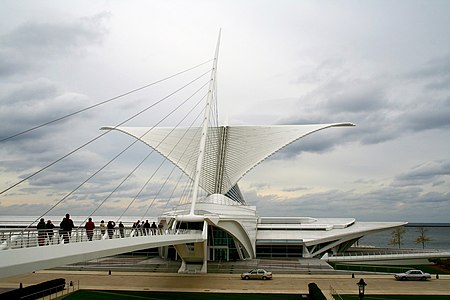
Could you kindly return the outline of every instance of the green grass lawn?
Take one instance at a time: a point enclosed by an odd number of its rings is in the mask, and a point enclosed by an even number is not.
[[[210,293],[184,293],[166,292],[132,291],[102,291],[80,290],[65,297],[64,300],[107,300],[143,299],[164,300],[171,299],[194,300],[212,299],[217,300],[273,300],[287,300],[300,299],[300,294],[232,294]]]

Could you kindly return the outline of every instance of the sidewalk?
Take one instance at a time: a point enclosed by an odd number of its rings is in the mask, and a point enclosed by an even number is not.
[[[248,281],[240,279],[240,275],[236,274],[178,274],[170,273],[126,272],[112,271],[110,276],[106,271],[70,271],[46,270],[8,278],[0,279],[0,288],[17,288],[21,283],[26,286],[57,278],[65,278],[67,283],[71,281],[81,289],[110,290],[174,291],[181,292],[201,292],[236,293],[308,293],[308,283],[315,282],[325,294],[329,294],[330,286],[334,288],[339,294],[357,294],[357,283],[361,276],[352,277],[348,275],[326,275],[274,274],[274,279],[266,281],[252,280]],[[450,275],[444,275],[439,278],[426,281],[395,281],[392,275],[363,275],[364,279],[367,283],[366,294],[387,294],[450,295]]]

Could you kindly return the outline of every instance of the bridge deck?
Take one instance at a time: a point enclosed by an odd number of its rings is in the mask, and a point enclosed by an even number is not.
[[[34,235],[34,242],[32,242],[32,234],[25,234],[31,238],[23,242],[16,238],[13,244],[17,242],[15,247],[8,247],[8,240],[3,241],[4,250],[0,250],[0,278],[11,276],[34,271],[92,259],[145,249],[185,243],[202,242],[206,239],[200,230],[185,230],[181,231],[165,231],[164,234],[135,236],[120,238],[104,239],[104,236],[97,237],[97,239],[92,241],[88,241],[81,232],[73,232],[69,243],[60,242],[56,242],[43,246],[37,246],[37,234]],[[18,245],[26,246],[28,247],[18,247]]]

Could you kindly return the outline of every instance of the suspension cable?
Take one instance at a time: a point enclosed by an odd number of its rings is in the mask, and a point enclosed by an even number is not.
[[[104,169],[109,165],[116,159],[138,142],[140,140],[136,140],[133,142],[115,156],[98,170],[95,172],[69,193],[57,202],[43,214],[34,221],[23,230],[28,229],[31,225],[35,223],[52,210],[76,191],[82,186],[90,180]],[[157,102],[159,103],[181,90],[188,86],[202,77],[210,71],[208,71],[201,75],[182,87],[171,93],[167,96]],[[31,175],[5,190],[0,193],[1,194],[29,178],[49,167],[50,165],[46,167]],[[137,114],[123,122],[113,127],[116,128],[123,124],[127,122],[138,115],[148,110],[150,107],[148,107],[143,110]],[[100,136],[104,136],[107,133],[112,131],[114,129],[110,129]],[[156,105],[154,103],[151,107]],[[73,151],[69,154],[71,154],[75,151]],[[58,160],[59,162],[62,158]],[[52,166],[55,162],[51,164]]]
[[[97,140],[110,132],[112,130],[108,130],[94,138],[82,145],[78,147],[49,164],[37,171],[33,173],[0,192],[0,195],[33,177],[38,174],[52,166],[62,160],[73,154],[86,146]],[[135,118],[146,111],[162,102],[188,86],[202,77],[211,71],[209,70],[196,78],[185,85],[166,96],[149,106],[122,122],[114,126],[114,128],[118,127],[126,123]]]
[[[157,174],[156,173],[162,165],[162,163],[157,169],[149,178],[146,182],[142,187],[138,193],[129,204],[118,220],[122,217],[134,202],[140,195],[145,188],[153,177]],[[191,114],[191,112],[202,102],[206,95],[199,100],[196,104],[185,116],[176,126],[176,127],[183,122],[186,117]],[[159,146],[162,142],[164,140],[176,129],[174,127],[159,144],[155,148]],[[171,152],[172,152],[175,147],[180,143],[182,139],[187,133],[186,131],[177,143],[173,148]],[[193,125],[192,124],[196,122],[200,115],[203,110],[202,110],[192,122],[189,128]],[[183,153],[180,158],[183,156],[190,144],[190,142],[185,149]],[[205,83],[205,85],[203,87],[207,85]]]
[[[167,177],[165,181],[161,186],[158,192],[155,196],[152,201],[148,206],[147,209],[143,215],[142,219],[145,217],[148,211],[151,207],[164,186],[173,172],[173,168],[172,171]],[[187,130],[174,146],[170,152],[169,155],[174,151],[176,147],[182,140],[187,133]],[[190,142],[185,148],[183,153],[180,157],[178,161],[180,161],[183,155],[189,147],[193,141],[193,137]],[[192,128],[192,126],[195,122],[201,115],[202,112],[200,112],[188,128]],[[203,101],[207,94],[206,95],[202,97],[196,105],[196,106],[202,101]],[[181,122],[169,133],[168,133],[166,137],[168,137],[175,129]],[[157,172],[160,167],[162,166],[165,161],[166,160],[164,160],[155,172]]]
[[[169,113],[161,119],[158,123],[151,127],[149,129],[133,142],[133,144],[141,140],[141,138],[148,134],[151,130],[161,123],[180,108],[182,106],[194,96],[209,83],[207,82],[196,91],[189,97],[186,99],[176,107]],[[92,215],[111,197],[125,182],[147,159],[154,151],[156,149],[152,149],[140,163],[130,172],[112,192],[104,199],[90,215]],[[184,119],[189,115],[187,114],[182,120],[181,119],[177,125],[177,126],[182,123]],[[157,148],[165,139],[165,138],[156,146]],[[84,223],[87,219],[87,218],[82,222]],[[191,110],[192,111],[197,105]],[[173,132],[174,128],[171,132]]]
[[[74,112],[68,114],[50,121],[44,123],[33,127],[18,133],[12,135],[2,139],[0,139],[0,143],[16,137],[43,127],[62,120],[102,105],[113,101],[131,94],[170,79],[187,72],[203,65],[212,61],[212,59],[195,66],[179,72],[164,78],[132,90],[111,98],[93,105]]]

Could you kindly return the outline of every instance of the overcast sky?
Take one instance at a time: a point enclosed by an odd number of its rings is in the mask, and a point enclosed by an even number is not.
[[[304,124],[315,123],[350,122],[357,124],[352,128],[332,128],[298,141],[257,167],[240,181],[240,187],[248,203],[257,207],[260,216],[354,217],[360,221],[450,222],[450,1],[89,1],[7,1],[0,2],[0,139],[113,97],[209,60],[213,57],[218,33],[222,28],[217,81],[220,121],[232,125]],[[132,95],[133,102],[123,102],[93,110],[0,143],[0,186],[3,190],[99,134],[100,125],[115,125],[155,99],[180,86],[175,80],[147,93]],[[0,195],[0,215],[40,215],[94,172],[132,139],[116,133],[103,144],[99,143]],[[122,166],[108,168],[106,174],[98,177],[51,214],[89,214],[117,184],[133,163],[148,149],[141,144]],[[134,195],[137,185],[126,183],[110,203],[97,213],[120,215],[127,200]],[[158,183],[153,183],[139,206],[129,211],[137,216],[158,188]],[[148,118],[134,121],[133,125],[147,126]],[[156,214],[162,211],[162,199],[158,208],[150,211]],[[156,158],[150,164],[156,165],[161,161]],[[197,75],[208,70],[208,64]]]

